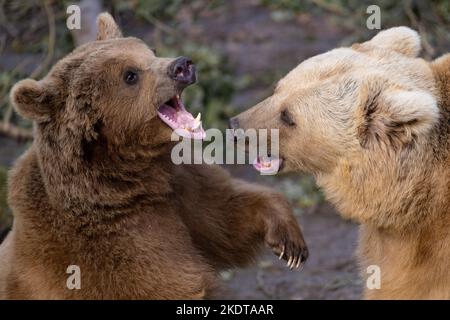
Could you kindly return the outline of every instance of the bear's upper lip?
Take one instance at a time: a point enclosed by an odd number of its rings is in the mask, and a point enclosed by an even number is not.
[[[160,119],[165,123],[171,128],[180,136],[192,139],[205,139],[206,134],[202,127],[201,114],[199,113],[195,119],[192,114],[187,111],[178,93],[159,107],[157,113]]]

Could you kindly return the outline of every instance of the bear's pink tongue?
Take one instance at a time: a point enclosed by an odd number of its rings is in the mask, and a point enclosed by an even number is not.
[[[262,174],[265,175],[269,175],[276,174],[279,170],[282,162],[282,158],[262,157],[258,157],[254,160],[253,165],[253,167]]]
[[[179,96],[177,95],[159,107],[158,111],[158,115],[162,121],[168,125],[171,128],[180,136],[192,139],[205,139],[206,134],[202,127],[201,118],[200,113],[195,119],[185,108]]]

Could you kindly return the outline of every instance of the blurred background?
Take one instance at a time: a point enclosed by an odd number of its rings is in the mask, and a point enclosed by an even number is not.
[[[28,77],[38,79],[44,76],[53,63],[72,50],[75,46],[95,38],[95,17],[100,12],[109,10],[121,27],[125,36],[140,37],[161,56],[190,56],[198,66],[199,83],[185,90],[185,103],[194,115],[201,110],[205,128],[226,128],[227,119],[270,95],[276,81],[304,59],[336,47],[367,40],[378,31],[366,28],[367,6],[377,4],[381,9],[381,29],[402,25],[410,26],[421,33],[424,59],[432,59],[450,50],[450,1],[340,0],[209,0],[156,0],[90,1],[0,0],[0,238],[6,233],[12,222],[6,199],[7,170],[32,141],[31,124],[20,118],[13,112],[8,95],[11,86],[18,80]],[[363,284],[354,257],[357,235],[357,226],[341,219],[324,198],[309,176],[287,176],[261,177],[248,166],[235,166],[227,168],[235,175],[274,187],[283,192],[293,204],[310,248],[310,258],[301,272],[291,272],[270,253],[265,254],[254,267],[243,270],[234,270],[221,274],[225,284],[225,297],[247,299],[360,299]],[[72,32],[66,27],[67,7],[72,4],[80,5],[82,30]]]

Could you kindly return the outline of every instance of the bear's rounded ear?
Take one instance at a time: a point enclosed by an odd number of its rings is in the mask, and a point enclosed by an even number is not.
[[[393,148],[405,146],[410,143],[416,138],[426,135],[433,126],[437,123],[440,114],[436,99],[429,93],[424,91],[418,90],[409,91],[396,89],[388,89],[383,92],[379,85],[377,90],[372,90],[366,91],[363,101],[361,120],[358,130],[358,136],[362,147],[366,148],[375,143],[380,143],[391,144]]]
[[[395,124],[401,126],[407,126],[410,133],[419,136],[427,133],[438,120],[440,115],[437,100],[428,92],[420,90],[409,91],[395,89],[397,90],[390,90],[384,94],[384,98],[390,120]]]
[[[54,106],[54,101],[53,97],[55,96],[51,89],[41,81],[36,81],[32,79],[26,79],[20,81],[13,86],[10,95],[11,100],[17,112],[25,118],[39,122],[45,122],[50,120]]]
[[[100,14],[97,18],[97,25],[98,29],[97,34],[97,40],[105,40],[109,39],[120,38],[122,37],[122,33],[120,29],[114,20],[114,18],[108,13],[105,12]]]
[[[417,57],[420,52],[421,48],[421,42],[420,37],[417,32],[407,27],[394,27],[380,32],[370,40],[359,45],[356,47],[361,47],[367,49],[373,48],[374,47],[380,49],[389,51],[393,51],[410,57]]]

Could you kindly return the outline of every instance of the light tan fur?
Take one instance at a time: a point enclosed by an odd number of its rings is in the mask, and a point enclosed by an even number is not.
[[[329,200],[337,207],[343,217],[353,219],[362,225],[358,251],[363,277],[367,277],[366,266],[377,265],[381,268],[381,289],[365,290],[365,297],[371,299],[450,299],[450,169],[449,165],[450,135],[450,54],[446,55],[430,63],[417,57],[420,50],[420,38],[416,32],[406,27],[399,27],[380,32],[372,40],[346,48],[338,48],[304,61],[280,81],[273,95],[249,110],[237,116],[232,122],[243,128],[280,128],[280,154],[283,159],[283,171],[305,171],[313,174]]]

